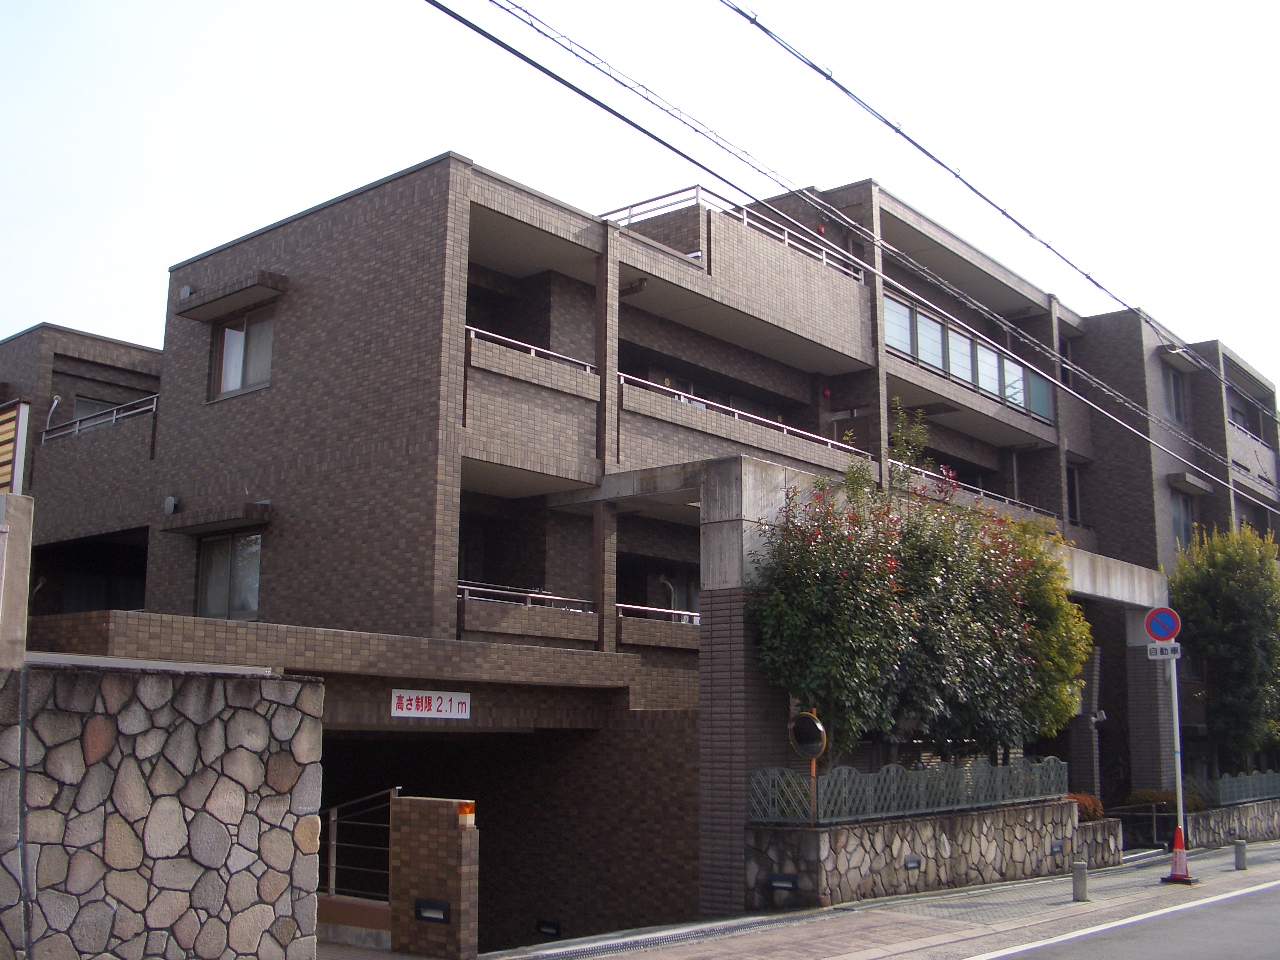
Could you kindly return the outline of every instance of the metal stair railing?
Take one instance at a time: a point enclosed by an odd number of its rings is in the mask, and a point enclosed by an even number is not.
[[[326,880],[326,891],[330,896],[343,895],[382,901],[389,900],[390,803],[392,799],[399,796],[402,788],[397,786],[348,801],[320,811],[322,864]]]

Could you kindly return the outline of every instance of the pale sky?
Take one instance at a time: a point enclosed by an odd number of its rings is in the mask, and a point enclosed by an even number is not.
[[[0,279],[4,292],[0,337],[46,321],[160,347],[169,265],[448,149],[577,207],[599,212],[710,179],[418,0],[47,3],[0,1]],[[748,5],[768,23],[1131,303],[1141,307],[1186,340],[1221,338],[1274,381],[1280,381],[1276,301],[1265,298],[1280,249],[1270,225],[1278,220],[1274,43],[1280,16],[1274,4],[932,2],[810,3],[758,0]],[[1084,314],[1117,309],[966,193],[961,186],[714,0],[527,0],[524,6],[799,183],[826,188],[868,177]],[[485,0],[453,0],[451,6],[759,193],[774,192],[734,162],[563,53]]]

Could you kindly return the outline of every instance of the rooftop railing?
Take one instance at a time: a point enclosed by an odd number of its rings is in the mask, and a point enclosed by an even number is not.
[[[458,580],[457,599],[505,603],[532,607],[537,606],[573,612],[593,612],[595,606],[593,601],[554,595],[538,589],[523,589],[463,580]]]
[[[471,339],[478,339],[494,343],[529,354],[531,356],[566,364],[584,370],[589,373],[596,373],[595,365],[543,348],[509,338],[471,326],[466,326],[467,336]]]
[[[857,260],[797,221],[786,224],[760,213],[752,207],[734,203],[699,185],[695,185],[602,214],[602,219],[609,220],[624,228],[654,217],[692,206],[704,206],[730,216],[784,244],[863,283],[863,269]],[[695,258],[694,253],[687,253],[688,257]]]
[[[687,611],[619,603],[615,605],[619,616],[696,625],[700,625],[700,613],[695,611]]]
[[[789,436],[793,436],[834,449],[870,458],[869,453],[838,441],[792,427],[787,424],[721,404],[669,387],[626,374],[618,373],[620,383],[669,396],[678,401],[700,408],[707,409],[740,421],[754,423]]]
[[[124,419],[143,414],[152,413],[156,410],[158,395],[148,397],[117,406],[88,416],[73,420],[45,430],[41,434],[41,444],[61,437],[75,435],[96,427],[110,425]]]

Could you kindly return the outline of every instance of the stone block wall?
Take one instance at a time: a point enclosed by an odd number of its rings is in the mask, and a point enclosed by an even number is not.
[[[478,929],[479,839],[475,823],[474,802],[436,798],[394,797],[390,806],[390,846],[391,944],[394,951],[450,960],[473,960],[477,955]],[[422,919],[415,914],[415,904],[421,899],[447,905],[446,912],[435,919]]]
[[[1075,850],[1074,859],[1087,861],[1090,870],[1122,864],[1123,847],[1122,821],[1114,817],[1102,820],[1078,824],[1075,833]]]
[[[314,960],[324,685],[314,680],[89,668],[71,664],[28,667],[26,724],[20,722],[20,670],[0,674],[0,960],[21,956],[29,939],[32,960],[64,960],[106,954],[119,958]],[[18,841],[24,827],[28,896],[22,897],[23,850]],[[25,727],[25,777],[20,748]]]
[[[1005,806],[930,816],[869,821],[842,826],[821,828],[749,826],[746,832],[746,907],[751,910],[827,906],[864,899],[1064,873],[1078,856],[1076,850],[1077,812],[1074,801],[1065,800]],[[774,889],[770,875],[795,875],[795,891]]]
[[[1220,847],[1239,839],[1255,842],[1280,839],[1280,799],[1272,799],[1217,808],[1195,813],[1186,814],[1187,835],[1186,840],[1187,847]]]

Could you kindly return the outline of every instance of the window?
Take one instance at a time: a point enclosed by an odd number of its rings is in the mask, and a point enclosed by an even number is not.
[[[972,340],[955,330],[948,330],[948,371],[952,376],[963,380],[971,384],[974,382],[973,360],[974,354],[974,344]]]
[[[255,619],[258,611],[259,571],[262,534],[238,534],[202,539],[199,546],[199,571],[197,616],[225,619]]]
[[[1261,431],[1261,416],[1259,408],[1255,402],[1232,389],[1228,391],[1228,416],[1232,423],[1256,437],[1260,437]]]
[[[1053,392],[1050,380],[1037,372],[1028,369],[1027,373],[1028,377],[1028,408],[1034,413],[1046,419],[1053,419]]]
[[[215,329],[214,338],[214,359],[213,394],[215,398],[266,385],[270,378],[273,332],[273,321],[269,314],[260,312],[236,320]]]
[[[78,396],[74,397],[73,410],[73,420],[79,420],[84,419],[114,408],[117,404],[109,402]]]
[[[1024,369],[1021,365],[1006,359],[1004,361],[1004,397],[1009,403],[1019,406],[1025,406],[1025,392]]]
[[[907,353],[913,353],[911,312],[909,307],[886,297],[884,302],[887,345]]]
[[[997,352],[978,343],[977,348],[979,386],[981,390],[998,396],[1001,391],[1000,368],[1000,359]]]
[[[1066,472],[1068,522],[1076,524],[1081,524],[1079,468],[1068,466]]]
[[[1169,418],[1178,424],[1185,426],[1187,422],[1185,392],[1185,382],[1183,374],[1168,364],[1163,364],[1163,380],[1166,412]]]
[[[941,323],[917,313],[917,328],[918,358],[931,366],[943,369],[943,328]]]
[[[1194,501],[1192,497],[1179,491],[1173,491],[1171,495],[1173,530],[1175,538],[1180,548],[1186,549],[1191,545],[1192,541],[1194,522]]]

